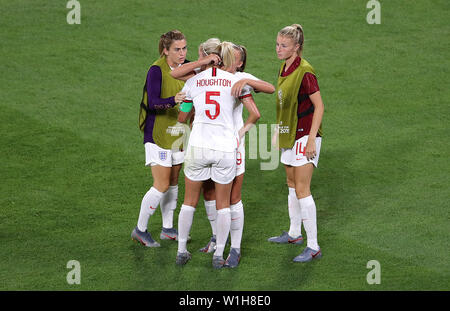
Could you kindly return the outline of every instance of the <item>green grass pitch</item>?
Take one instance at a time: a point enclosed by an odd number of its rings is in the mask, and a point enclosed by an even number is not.
[[[0,90],[0,177],[0,290],[400,290],[450,290],[449,239],[449,114],[450,3],[446,0],[420,1],[381,0],[381,24],[368,25],[366,0],[306,1],[173,1],[81,1],[81,25],[68,25],[66,1],[1,1]],[[145,249],[131,242],[130,233],[136,224],[142,197],[152,183],[150,171],[144,165],[144,150],[137,120],[142,87],[148,67],[157,56],[157,44],[161,33],[179,28],[188,38],[188,59],[197,59],[197,45],[212,36],[242,44],[248,48],[247,71],[275,85],[280,62],[275,55],[275,36],[283,26],[301,23],[305,31],[304,57],[315,67],[325,106],[323,124],[324,136],[319,165],[312,180],[312,192],[317,203],[318,237],[324,255],[321,260],[306,264],[296,264],[291,261],[304,247],[271,245],[265,239],[288,229],[287,191],[283,166],[267,171],[260,170],[261,159],[248,159],[243,194],[245,221],[241,265],[236,269],[215,271],[211,266],[211,256],[196,252],[209,238],[210,228],[201,199],[195,215],[188,247],[193,254],[193,260],[182,269],[175,265],[176,243],[164,240],[160,249]],[[275,123],[275,95],[255,94],[262,115],[259,124]],[[66,280],[68,260],[78,260],[81,266],[81,284],[69,285]],[[369,285],[366,280],[368,260],[377,260],[381,266],[381,284]],[[149,231],[159,239],[161,216],[159,209],[149,221]],[[184,193],[184,175],[180,175],[179,204],[174,219],[175,225]]]

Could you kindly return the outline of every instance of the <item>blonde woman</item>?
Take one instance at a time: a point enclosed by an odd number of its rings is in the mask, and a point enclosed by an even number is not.
[[[183,266],[192,258],[186,247],[187,240],[192,223],[194,213],[201,191],[203,182],[209,179],[214,180],[215,186],[217,217],[216,223],[217,243],[212,262],[213,267],[218,269],[223,267],[225,263],[223,256],[226,241],[229,234],[231,221],[230,200],[232,184],[236,174],[236,150],[239,145],[239,141],[260,116],[249,91],[245,90],[240,96],[244,105],[250,113],[244,125],[239,129],[237,137],[234,125],[233,113],[235,106],[235,99],[232,95],[231,90],[233,85],[239,79],[231,73],[235,67],[235,60],[233,44],[229,42],[222,42],[215,53],[221,58],[221,65],[207,65],[206,69],[189,79],[182,90],[187,95],[182,105],[178,121],[184,122],[189,112],[195,107],[195,116],[186,154],[186,158],[184,171],[186,188],[184,201],[178,219],[179,236],[176,263]]]
[[[288,232],[284,232],[279,236],[269,238],[269,242],[280,243],[303,244],[303,238],[301,232],[301,225],[303,224],[307,238],[307,246],[300,255],[294,258],[294,262],[305,262],[320,258],[322,254],[318,243],[317,236],[316,205],[310,190],[311,181],[314,169],[318,164],[322,138],[321,125],[324,108],[314,69],[302,56],[304,40],[303,26],[296,24],[285,27],[278,32],[276,43],[276,50],[277,56],[282,62],[279,72],[277,87],[277,107],[278,139],[281,150],[281,162],[285,167],[289,191],[288,200],[290,223],[290,228]]]
[[[244,208],[241,195],[245,169],[245,139],[243,138],[240,143],[236,155],[236,177],[233,182],[230,201],[231,203],[230,209],[232,216],[230,236],[231,236],[231,248],[225,264],[226,267],[234,268],[238,266],[241,256],[241,251],[240,249],[244,224]],[[235,62],[233,68],[229,70],[236,75],[240,80],[233,85],[232,95],[237,98],[245,86],[258,92],[271,93],[275,91],[274,85],[259,79],[248,73],[244,72],[246,64],[247,54],[247,49],[243,46],[233,44]],[[200,249],[201,252],[208,253],[214,252],[216,248],[216,221],[217,215],[214,183],[210,180],[203,183],[203,189],[204,203],[208,219],[212,229],[212,236],[206,246]],[[210,38],[199,46],[199,62],[196,64],[191,63],[181,66],[172,72],[173,76],[183,79],[195,75],[194,68],[201,66],[206,62],[206,58],[214,54],[214,49],[220,44],[220,40],[216,38]],[[243,106],[238,100],[234,110],[234,119],[236,132],[240,129],[244,123],[242,118]]]

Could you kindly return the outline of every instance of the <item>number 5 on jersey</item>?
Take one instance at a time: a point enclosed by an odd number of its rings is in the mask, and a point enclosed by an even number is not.
[[[216,101],[210,98],[213,96],[220,96],[220,92],[206,92],[206,95],[205,100],[206,104],[215,105],[215,113],[216,114],[212,115],[210,110],[206,110],[205,112],[208,118],[209,118],[212,120],[216,119],[219,116],[220,112],[220,104]]]

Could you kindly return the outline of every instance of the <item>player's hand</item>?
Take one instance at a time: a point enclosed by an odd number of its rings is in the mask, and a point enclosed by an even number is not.
[[[175,97],[175,101],[176,103],[180,103],[184,100],[186,96],[184,92],[180,92],[176,94]]]
[[[241,142],[243,137],[244,137],[246,132],[244,127],[243,127],[238,131],[239,141],[239,145],[240,143]]]
[[[308,161],[314,159],[316,155],[316,148],[315,139],[310,139],[308,138],[307,144],[305,148],[305,156],[306,156]]]
[[[247,79],[242,79],[238,81],[232,86],[231,93],[233,97],[239,97],[241,93],[243,88],[244,88],[247,83]]]
[[[210,54],[206,56],[199,59],[200,63],[200,65],[207,65],[211,64],[216,65],[220,64],[222,60],[221,60],[220,56],[219,56],[215,54]]]

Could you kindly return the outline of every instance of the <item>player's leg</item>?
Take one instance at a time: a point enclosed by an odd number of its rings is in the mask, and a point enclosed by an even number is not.
[[[202,181],[193,181],[186,177],[185,180],[185,188],[184,201],[178,216],[178,253],[187,253],[187,249],[186,246],[190,230],[191,230],[192,222],[194,218],[195,207],[196,207],[199,199],[202,186]]]
[[[244,212],[242,200],[241,196],[243,183],[244,179],[245,169],[245,138],[241,143],[236,153],[236,176],[233,182],[231,193],[231,204],[230,208],[231,212],[231,229],[230,233],[231,239],[231,248],[237,250],[232,254],[239,253],[240,258],[240,248],[243,231],[244,223]]]
[[[302,222],[300,205],[299,205],[296,193],[295,174],[295,167],[285,165],[286,169],[287,182],[289,194],[288,195],[288,207],[290,222],[290,226],[288,234],[289,234],[290,238],[289,242],[297,244],[303,244],[303,238],[301,234],[301,228]]]
[[[178,249],[176,263],[180,265],[184,264],[189,260],[191,256],[186,247],[192,223],[196,205],[197,205],[201,192],[203,181],[210,179],[210,169],[207,158],[204,153],[203,149],[189,146],[186,152],[184,172],[185,176],[185,194],[183,203],[178,218]]]
[[[160,236],[161,239],[177,240],[178,235],[177,231],[173,226],[173,218],[174,212],[177,206],[178,190],[178,181],[179,175],[181,168],[181,164],[177,164],[172,166],[170,174],[169,186],[160,203],[162,218],[163,227]]]
[[[168,189],[169,185],[171,168],[159,165],[152,165],[151,169],[154,182],[152,187],[147,192],[144,196],[141,202],[140,214],[139,215],[137,227],[133,230],[132,237],[135,240],[148,247],[156,247],[161,245],[152,239],[150,233],[148,233],[147,228],[149,219],[155,212],[164,194]]]
[[[209,253],[214,251],[216,243],[216,223],[217,213],[216,206],[215,187],[214,182],[210,179],[203,183],[203,189],[204,203],[207,216],[211,226],[212,232],[212,236],[206,246],[200,249],[200,253],[201,252]]]
[[[315,202],[310,191],[310,186],[314,169],[313,163],[309,163],[295,168],[295,183],[298,200],[301,209],[301,213],[306,234],[307,242],[307,248],[298,256],[293,260],[302,262],[320,258],[321,254],[317,239],[317,230],[316,207]]]
[[[295,180],[294,167],[290,165],[285,164],[286,178],[288,189],[288,207],[290,222],[289,232],[284,232],[279,236],[269,238],[270,242],[280,243],[303,244],[303,238],[301,235],[301,222],[302,224],[300,205],[299,207],[295,189]]]
[[[213,266],[216,268],[221,268],[225,262],[223,259],[223,254],[228,236],[230,232],[231,217],[230,204],[230,198],[232,185],[232,181],[227,184],[215,183],[216,197],[217,218],[216,225],[216,239],[217,243],[213,258]]]
[[[216,237],[217,243],[213,258],[213,268],[222,268],[225,262],[223,258],[223,254],[226,242],[230,233],[231,217],[230,204],[231,192],[233,181],[236,175],[236,152],[215,152],[214,159],[218,159],[211,165],[211,179],[215,182],[216,204],[217,213],[216,228]]]
[[[231,247],[234,248],[240,249],[244,223],[244,215],[243,204],[241,198],[241,192],[244,179],[244,174],[241,174],[234,179],[231,192],[230,206],[231,216],[231,230],[230,234],[231,238]]]
[[[243,204],[241,198],[241,193],[244,177],[244,172],[234,179],[231,191],[230,207],[231,215],[230,233],[231,239],[231,246],[230,253],[225,263],[225,266],[233,268],[237,266],[239,263],[241,255],[241,250],[240,250],[243,231],[244,223],[244,213]]]

